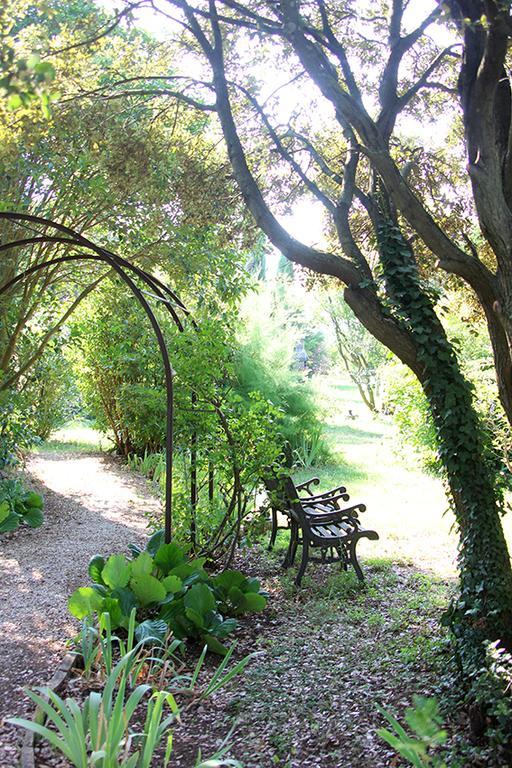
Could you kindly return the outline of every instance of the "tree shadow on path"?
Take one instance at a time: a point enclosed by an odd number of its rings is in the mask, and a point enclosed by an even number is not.
[[[47,683],[64,652],[66,640],[77,632],[78,624],[67,612],[67,599],[74,589],[88,582],[87,565],[93,554],[125,551],[128,543],[143,541],[146,529],[145,510],[159,510],[161,504],[151,493],[148,483],[141,477],[135,476],[114,458],[104,455],[63,453],[32,456],[28,464],[28,483],[44,496],[45,522],[41,528],[34,530],[24,527],[3,537],[0,546],[0,688],[3,694],[0,700],[0,766],[17,766],[17,743],[19,736],[12,727],[2,723],[5,717],[27,713],[32,709],[22,687]]]

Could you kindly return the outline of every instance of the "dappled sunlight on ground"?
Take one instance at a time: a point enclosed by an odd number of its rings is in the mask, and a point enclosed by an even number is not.
[[[43,683],[50,678],[55,664],[60,660],[65,650],[65,640],[76,633],[78,624],[67,612],[67,600],[73,590],[87,582],[87,567],[90,557],[97,553],[124,552],[129,542],[141,543],[146,533],[145,511],[157,512],[161,507],[161,500],[151,495],[148,483],[141,477],[132,474],[118,461],[106,455],[64,452],[59,454],[38,453],[30,458],[27,468],[32,482],[43,495],[45,504],[45,522],[41,528],[34,530],[24,527],[2,538],[0,549],[0,682],[3,696],[0,706],[0,718],[25,711],[22,685]],[[6,757],[9,747],[0,735],[0,766],[11,765]]]

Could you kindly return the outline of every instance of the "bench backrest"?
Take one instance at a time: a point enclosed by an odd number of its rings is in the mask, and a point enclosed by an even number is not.
[[[264,478],[264,483],[268,492],[270,503],[273,509],[289,514],[296,519],[299,524],[304,525],[306,516],[301,503],[298,492],[291,477],[284,475],[280,477],[273,475],[269,475]]]

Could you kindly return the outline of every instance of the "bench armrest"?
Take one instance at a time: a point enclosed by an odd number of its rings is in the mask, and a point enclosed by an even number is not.
[[[313,495],[310,489],[309,485],[319,485],[320,481],[319,477],[314,477],[302,483],[295,486],[297,490],[304,490],[311,496]]]
[[[310,493],[310,497],[306,497],[302,500],[308,501],[325,498],[339,494],[347,494],[347,498],[348,496],[346,487],[342,486],[337,487],[333,488],[328,491],[314,495]],[[296,486],[298,490],[301,486]]]
[[[300,498],[300,502],[304,505],[308,506],[321,505],[331,505],[338,510],[339,507],[337,503],[340,500],[349,501],[350,497],[348,493],[346,493],[343,487],[342,490],[339,494],[318,496]]]

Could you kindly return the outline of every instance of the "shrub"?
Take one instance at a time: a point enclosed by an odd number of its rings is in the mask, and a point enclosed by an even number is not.
[[[23,523],[33,528],[41,527],[43,521],[43,501],[41,496],[33,491],[27,490],[19,479],[2,479],[0,483],[0,534],[15,530]]]
[[[163,544],[163,532],[158,532],[149,540],[145,551],[131,546],[131,559],[122,554],[112,555],[106,560],[97,554],[89,563],[89,574],[93,582],[92,586],[78,588],[71,596],[68,603],[70,612],[79,619],[96,614],[109,613],[112,628],[128,628],[132,609],[136,609],[137,626],[135,630],[136,640],[142,640],[145,635],[163,638],[170,628],[177,639],[192,638],[198,639],[212,651],[223,655],[228,651],[221,641],[237,628],[236,619],[227,617],[263,610],[267,602],[256,579],[248,579],[236,571],[226,571],[218,576],[209,576],[204,569],[204,558],[186,559],[187,548],[174,542]]]
[[[37,437],[31,425],[30,415],[36,407],[32,405],[28,412],[23,408],[18,395],[12,392],[2,394],[0,401],[0,471],[16,466],[25,452],[37,441]]]
[[[255,391],[266,401],[272,404],[276,410],[275,427],[277,431],[289,466],[295,463],[318,466],[329,459],[329,450],[321,435],[322,427],[312,387],[291,367],[291,350],[277,349],[266,349],[264,339],[256,335],[245,344],[236,355],[234,363],[237,392],[246,402]]]
[[[434,425],[428,407],[428,403],[419,383],[411,372],[402,365],[397,363],[392,363],[387,366],[383,374],[383,410],[390,413],[404,441],[410,446],[414,448],[419,461],[424,468],[433,471],[438,471],[440,466],[437,454],[437,440]]]
[[[50,434],[76,415],[80,407],[79,396],[74,383],[70,365],[63,354],[61,346],[63,340],[59,339],[59,343],[56,343],[44,353],[30,370],[30,376],[23,388],[23,392],[20,398],[24,413],[29,414],[30,426],[35,435],[42,440],[47,439]]]

